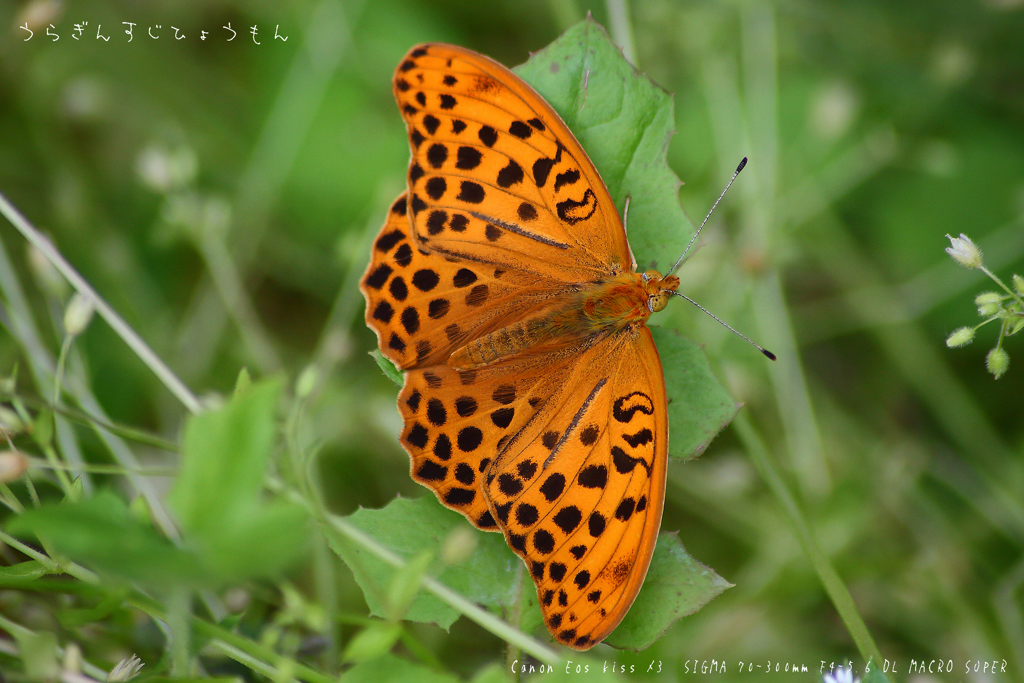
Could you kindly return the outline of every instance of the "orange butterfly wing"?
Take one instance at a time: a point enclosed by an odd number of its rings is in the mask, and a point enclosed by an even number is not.
[[[667,459],[667,402],[660,361],[648,328],[607,334],[581,352],[545,406],[510,442],[486,471],[485,493],[511,548],[524,559],[536,584],[546,624],[557,640],[576,649],[587,649],[609,635],[625,615],[643,583],[655,546],[663,510]]]
[[[548,357],[537,357],[471,371],[458,372],[446,364],[448,355],[459,342],[493,328],[507,318],[514,317],[524,301],[544,299],[555,285],[537,286],[537,278],[528,278],[513,271],[496,274],[496,269],[475,263],[454,264],[412,246],[404,194],[392,205],[387,221],[373,246],[371,262],[360,285],[367,302],[365,317],[368,326],[376,332],[381,352],[407,373],[398,404],[405,423],[401,440],[411,457],[411,477],[432,489],[442,503],[462,513],[478,528],[494,531],[498,528],[479,489],[478,476],[484,471],[508,433],[521,428],[526,416],[547,397],[543,385],[564,375],[573,359],[567,355],[554,369]],[[488,292],[488,306],[479,305],[482,287]]]
[[[366,322],[377,334],[381,351],[407,373],[398,404],[404,421],[401,442],[410,455],[412,477],[432,489],[440,501],[483,529],[500,530],[532,572],[548,629],[562,644],[586,650],[612,631],[629,609],[644,580],[656,542],[663,507],[668,435],[665,390],[659,357],[648,330],[642,324],[580,337],[553,350],[516,353],[474,370],[458,370],[447,363],[455,349],[522,320],[556,297],[583,291],[630,268],[631,255],[617,210],[592,163],[560,118],[529,86],[500,64],[463,48],[432,44],[413,48],[395,72],[394,93],[407,124],[412,151],[407,192],[393,204],[360,287],[367,299]]]
[[[520,315],[523,310],[540,304],[563,284],[538,276],[469,262],[458,264],[448,261],[418,246],[410,234],[407,195],[403,194],[392,204],[385,224],[373,245],[370,264],[361,282],[361,289],[367,301],[365,319],[368,326],[376,332],[381,352],[400,368],[428,367],[446,363],[452,351],[471,338],[491,330]]]
[[[408,130],[413,156],[408,173],[409,209],[415,240],[433,253],[492,264],[572,284],[594,281],[618,268],[628,269],[632,260],[616,207],[592,163],[565,124],[537,93],[501,64],[476,53],[450,45],[428,44],[412,49],[396,71],[392,89]]]

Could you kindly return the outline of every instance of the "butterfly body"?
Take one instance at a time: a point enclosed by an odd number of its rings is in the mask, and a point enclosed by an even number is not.
[[[667,302],[666,290],[675,291],[679,282],[675,276],[662,277],[655,270],[646,273],[626,272],[559,298],[558,302],[544,307],[508,326],[481,336],[453,352],[447,363],[457,370],[477,369],[521,354],[550,352],[573,344],[588,336],[617,332],[625,328],[645,323],[651,313],[662,310]]]
[[[668,455],[667,401],[660,359],[645,320],[665,306],[678,278],[636,271],[621,218],[598,172],[565,123],[537,93],[508,69],[484,56],[455,46],[428,43],[411,49],[394,73],[393,91],[408,132],[411,154],[406,191],[391,207],[360,286],[367,302],[366,323],[377,334],[380,351],[406,373],[397,404],[404,424],[399,442],[410,455],[412,477],[480,529],[500,532],[531,573],[547,627],[558,642],[584,651],[602,640],[620,623],[642,586],[660,530]]]

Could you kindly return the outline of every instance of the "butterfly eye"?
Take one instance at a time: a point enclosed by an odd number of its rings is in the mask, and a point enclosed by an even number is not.
[[[648,303],[648,307],[652,313],[659,312],[663,310],[667,306],[669,295],[663,292],[657,294],[650,297]]]

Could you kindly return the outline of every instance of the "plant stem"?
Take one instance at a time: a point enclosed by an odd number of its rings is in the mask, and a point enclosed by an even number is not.
[[[154,373],[191,413],[200,413],[201,406],[198,400],[185,385],[166,365],[146,343],[64,258],[52,243],[40,232],[0,193],[0,211],[21,234],[47,258],[50,262],[79,293],[90,301],[101,316],[133,351]]]
[[[207,646],[217,649],[255,671],[271,673],[265,675],[272,676],[278,669],[287,668],[294,673],[296,678],[313,683],[337,683],[337,678],[325,675],[218,625],[210,623],[200,617],[192,615],[188,625],[198,636],[211,639]],[[127,603],[154,619],[167,621],[168,616],[161,606],[151,599],[137,594],[127,600]]]
[[[993,273],[983,265],[978,267],[981,270],[994,281],[1012,297],[1019,305],[1024,306],[1024,301],[1022,301],[1021,296],[1011,289],[1005,284]]]
[[[556,652],[481,608],[464,597],[431,577],[425,576],[422,580],[422,586],[459,612],[508,643],[517,647],[544,663],[554,666],[561,661]],[[404,560],[389,549],[384,547],[343,518],[335,515],[325,515],[323,521],[333,530],[347,539],[360,545],[376,557],[397,569],[403,568],[406,564]],[[308,503],[299,500],[300,503],[308,507]],[[290,496],[293,500],[298,497]]]
[[[744,411],[732,422],[755,467],[767,484],[778,502],[790,518],[802,549],[817,574],[864,660],[883,661],[879,650],[858,611],[850,593],[840,577],[819,547],[809,526],[792,495],[771,460],[767,448]]]
[[[613,40],[622,48],[623,55],[630,64],[637,68],[637,57],[632,25],[629,14],[629,9],[626,0],[606,0],[606,7],[609,17],[609,24]]]

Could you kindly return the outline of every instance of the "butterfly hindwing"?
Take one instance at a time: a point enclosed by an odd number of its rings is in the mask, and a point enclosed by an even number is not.
[[[425,44],[410,51],[394,75],[394,94],[408,128],[413,157],[408,174],[409,212],[416,241],[435,253],[479,261],[571,283],[592,281],[618,268],[629,269],[630,252],[616,207],[592,163],[567,127],[542,98],[504,66],[471,51],[449,45]]]
[[[398,403],[404,422],[401,441],[411,457],[412,478],[432,489],[443,504],[463,514],[477,527],[491,531],[499,530],[485,497],[482,483],[491,463],[546,406],[552,393],[570,375],[572,354],[565,353],[558,355],[526,356],[474,370],[457,371],[446,364],[408,370]],[[522,476],[528,472],[524,467],[518,472]]]
[[[485,493],[510,546],[525,560],[535,582],[547,626],[560,643],[585,650],[609,634],[627,612],[642,584],[653,553],[663,509],[667,455],[667,418],[665,390],[658,353],[646,326],[607,335],[582,352],[577,363],[545,407],[499,455],[486,472]]]

